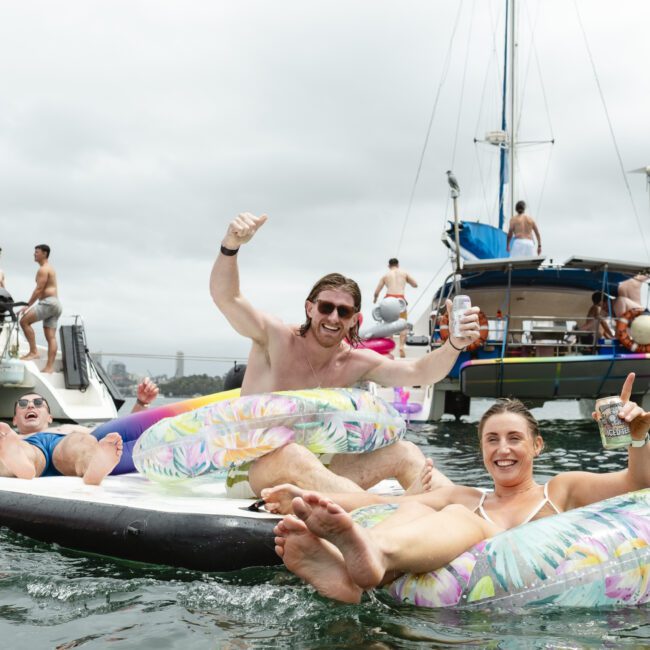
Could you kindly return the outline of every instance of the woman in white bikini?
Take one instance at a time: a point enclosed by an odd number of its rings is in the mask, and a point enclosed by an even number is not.
[[[630,400],[635,374],[629,374],[620,393],[624,405],[618,415],[630,424],[633,443],[629,448],[627,469],[611,473],[562,472],[541,486],[533,479],[533,462],[544,447],[535,419],[520,401],[502,400],[494,404],[479,421],[479,435],[484,465],[494,481],[494,491],[487,492],[468,486],[455,485],[412,496],[384,497],[367,493],[342,494],[325,496],[284,485],[264,492],[267,503],[278,508],[289,498],[296,516],[287,516],[276,528],[276,550],[288,568],[314,586],[324,595],[347,602],[358,602],[364,590],[386,583],[403,573],[424,573],[440,568],[481,540],[527,522],[650,486],[650,445],[646,444],[650,427],[650,415]],[[354,522],[347,511],[375,503],[400,503],[395,513],[373,528],[364,530]]]

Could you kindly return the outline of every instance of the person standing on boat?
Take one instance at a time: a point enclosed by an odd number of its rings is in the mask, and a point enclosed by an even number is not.
[[[406,305],[405,288],[407,283],[414,288],[418,286],[416,281],[404,270],[399,268],[399,262],[397,258],[391,258],[388,262],[389,270],[380,280],[374,293],[373,303],[377,302],[381,290],[385,285],[386,289],[385,298],[392,297],[402,299]],[[407,333],[405,328],[399,335],[399,353],[401,358],[405,358],[405,345]],[[407,312],[406,309],[400,314],[400,318],[407,319]]]
[[[461,324],[462,337],[452,336],[445,345],[418,359],[389,359],[370,350],[352,347],[357,340],[361,307],[361,293],[356,282],[337,273],[328,274],[315,283],[305,302],[306,321],[300,326],[286,324],[275,317],[255,309],[241,293],[237,260],[240,247],[250,241],[268,217],[242,213],[229,224],[210,276],[210,293],[216,305],[236,331],[253,341],[242,386],[242,395],[303,388],[351,386],[360,381],[373,381],[386,386],[420,385],[434,383],[444,378],[452,367],[462,349],[478,338],[478,307],[469,309]],[[337,454],[322,462],[306,448],[296,444],[288,444],[250,463],[236,467],[228,474],[227,487],[230,495],[246,499],[259,494],[263,488],[283,483],[296,483],[302,487],[327,491],[358,491],[388,477],[395,477],[405,487],[417,492],[424,457],[417,446],[407,441],[399,441],[389,446],[365,454]],[[434,486],[449,484],[449,480],[436,470],[433,481]]]
[[[616,317],[622,317],[628,310],[635,309],[646,309],[642,302],[642,296],[641,294],[643,285],[650,279],[648,275],[639,274],[627,280],[623,281],[618,284],[618,295],[613,304],[613,307]]]
[[[507,251],[509,251],[511,257],[534,257],[536,251],[537,255],[541,255],[542,250],[540,233],[534,219],[526,213],[526,203],[523,201],[518,201],[515,206],[516,214],[510,219],[509,230],[507,236]],[[535,249],[535,242],[533,238],[533,233],[535,237],[537,244]]]
[[[20,359],[27,360],[39,359],[39,355],[36,345],[36,337],[32,325],[38,321],[43,321],[43,328],[48,347],[47,360],[42,372],[51,374],[54,370],[54,362],[57,350],[56,331],[58,320],[62,312],[62,307],[58,297],[56,273],[49,261],[50,247],[46,244],[40,244],[35,247],[34,259],[39,266],[36,276],[36,286],[26,306],[18,313],[23,315],[19,321],[29,345],[29,352]]]

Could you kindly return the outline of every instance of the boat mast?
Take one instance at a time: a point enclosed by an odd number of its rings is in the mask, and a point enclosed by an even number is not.
[[[516,78],[516,53],[517,49],[516,34],[515,5],[515,0],[510,0],[510,41],[511,45],[510,52],[511,57],[510,74],[510,130],[508,143],[509,149],[509,168],[510,212],[510,216],[514,215],[515,193],[516,146],[515,138],[516,136],[516,94],[515,90]]]
[[[509,185],[509,203],[510,217],[514,214],[515,193],[514,188],[515,164],[515,122],[516,108],[515,75],[516,53],[515,30],[515,0],[505,0],[504,55],[503,81],[502,88],[502,109],[501,130],[506,136],[500,150],[499,185],[499,228],[503,230],[505,221],[504,205],[506,201],[505,196],[505,184]],[[508,126],[508,84],[510,99],[510,122]]]

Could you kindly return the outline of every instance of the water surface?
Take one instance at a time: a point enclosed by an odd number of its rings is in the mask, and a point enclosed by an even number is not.
[[[225,574],[212,574],[132,563],[99,556],[91,556],[36,542],[0,528],[0,631],[1,647],[59,648],[132,648],[161,650],[167,648],[430,648],[441,647],[474,648],[535,648],[650,647],[650,614],[644,609],[572,610],[551,607],[522,612],[431,610],[396,605],[382,593],[369,596],[358,607],[328,602],[281,568],[256,568]],[[599,447],[599,435],[593,424],[575,419],[560,419],[563,407],[554,404],[551,409],[535,411],[542,418],[549,412],[554,419],[540,420],[547,448],[536,464],[536,476],[541,481],[562,470],[610,471],[624,467],[625,454],[605,451]],[[433,425],[412,425],[407,436],[418,444],[452,479],[479,486],[491,485],[479,460],[475,421],[486,404],[476,403],[469,422],[444,422]],[[578,413],[571,405],[565,412],[572,418]]]

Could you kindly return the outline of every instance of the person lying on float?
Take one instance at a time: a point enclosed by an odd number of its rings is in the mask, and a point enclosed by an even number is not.
[[[582,471],[561,472],[541,486],[533,479],[533,461],[542,451],[544,444],[535,419],[519,400],[502,400],[495,403],[480,419],[478,430],[484,465],[494,481],[494,491],[486,493],[476,488],[456,485],[421,494],[401,497],[382,497],[366,493],[324,495],[288,486],[279,487],[266,498],[278,501],[294,496],[291,503],[295,515],[287,515],[275,528],[276,551],[288,569],[316,588],[322,595],[345,602],[359,602],[363,591],[390,582],[405,573],[426,573],[441,568],[476,544],[503,531],[528,522],[650,486],[650,447],[647,443],[650,426],[650,414],[630,400],[634,378],[633,372],[625,380],[620,396],[624,404],[618,415],[630,425],[632,441],[628,451],[628,466],[624,470],[599,474]],[[372,529],[365,529],[356,524],[347,511],[369,504],[400,503],[397,511]]]
[[[26,393],[15,402],[13,423],[17,430],[18,435],[5,423],[0,423],[0,476],[30,479],[41,476],[79,476],[85,483],[97,485],[110,473],[120,460],[123,448],[123,440],[118,432],[109,433],[99,441],[91,434],[91,428],[68,424],[52,427],[52,418],[47,400],[37,393]],[[146,409],[157,397],[159,390],[156,384],[147,377],[138,385],[136,402],[132,410],[133,413]]]
[[[361,293],[356,282],[337,273],[326,275],[315,284],[305,302],[306,319],[303,325],[290,325],[253,307],[241,293],[237,260],[240,247],[249,242],[268,217],[242,213],[229,223],[210,276],[210,292],[215,303],[233,328],[252,342],[241,395],[320,387],[346,387],[367,380],[386,386],[423,385],[437,382],[445,377],[456,361],[460,351],[478,337],[478,307],[469,309],[461,324],[462,337],[450,337],[447,344],[419,359],[390,359],[373,351],[351,347],[357,341],[361,304]],[[289,444],[262,457],[232,470],[227,480],[228,496],[246,498],[258,496],[263,488],[286,482],[294,483],[302,487],[324,491],[351,491],[369,487],[386,478],[395,477],[403,487],[415,492],[423,490],[418,479],[425,460],[420,450],[410,442],[400,441],[388,447],[363,454],[340,454],[320,459],[299,444]],[[450,481],[435,469],[431,486],[450,485]]]

